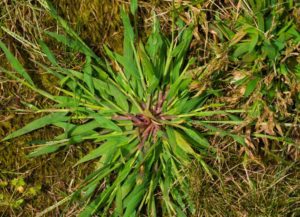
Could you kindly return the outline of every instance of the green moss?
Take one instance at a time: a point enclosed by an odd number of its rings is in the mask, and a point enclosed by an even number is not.
[[[70,190],[81,181],[92,168],[88,166],[73,168],[73,166],[90,145],[88,144],[83,144],[83,148],[73,148],[63,151],[58,154],[45,156],[40,158],[29,159],[25,156],[34,148],[30,148],[29,141],[37,139],[47,140],[53,137],[59,133],[54,127],[52,130],[48,128],[33,133],[9,142],[1,143],[0,157],[1,183],[10,183],[9,189],[8,187],[0,189],[0,194],[16,195],[11,198],[9,205],[12,207],[17,208],[23,207],[14,211],[27,217],[29,215],[30,211],[29,205],[40,211],[48,207],[64,196],[63,192]],[[37,117],[33,115],[16,115],[13,119],[12,128],[3,130],[6,132],[10,131]],[[12,205],[21,198],[26,201],[18,206]],[[24,192],[20,195],[14,193],[14,192],[21,191],[20,186],[24,187]],[[72,179],[75,179],[74,184],[69,186]],[[49,198],[49,191],[55,196]],[[10,209],[6,209],[7,216],[11,210]],[[22,186],[18,180],[23,180]]]
[[[57,9],[60,13],[72,26],[80,35],[96,52],[100,53],[104,43],[107,44],[114,50],[119,52],[122,50],[123,28],[120,15],[121,7],[128,11],[130,2],[129,0],[122,1],[116,0],[90,0],[72,1],[72,3],[68,0],[52,0]],[[139,1],[140,6],[139,23],[139,29],[145,30],[146,29],[150,30],[151,25],[145,26],[145,20],[149,19],[152,15],[153,10],[156,8],[161,8],[168,7],[169,3],[162,0],[153,0],[147,1]],[[143,34],[143,30],[142,32],[139,34]]]
[[[53,0],[53,2],[64,18],[68,20],[71,24],[74,29],[79,33],[81,37],[99,52],[103,44],[103,43],[107,43],[115,49],[119,50],[122,49],[120,41],[122,40],[121,27],[120,9],[123,4],[121,1],[111,0],[90,0],[74,1],[71,5],[69,0]]]
[[[33,140],[49,140],[62,132],[57,129],[53,128],[47,128],[35,132],[12,141],[0,143],[0,181],[2,188],[0,188],[0,195],[5,195],[1,203],[7,205],[0,207],[0,214],[11,215],[11,210],[6,207],[19,208],[13,212],[26,216],[30,216],[31,206],[41,211],[54,203],[59,198],[63,196],[62,192],[65,192],[68,188],[72,189],[73,186],[68,186],[72,179],[76,178],[74,185],[79,183],[91,169],[89,165],[73,168],[73,166],[77,161],[92,144],[83,144],[82,148],[73,147],[58,154],[43,157],[39,158],[29,159],[25,156],[34,149],[28,143]],[[49,102],[45,101],[35,95],[25,88],[21,88],[16,82],[10,83],[8,82],[2,87],[6,90],[3,96],[7,100],[0,101],[0,107],[5,108],[5,112],[0,113],[0,138],[2,138],[11,132],[23,126],[27,123],[37,118],[37,114],[18,114],[12,111],[16,108],[23,109],[27,108],[15,96],[21,96],[22,100],[31,103],[33,101],[41,106],[49,107]],[[25,192],[21,195],[14,194],[20,186],[18,180],[22,180],[26,183]],[[14,195],[8,204],[6,195]],[[49,191],[56,196],[49,198]],[[26,200],[20,204],[19,198]],[[4,186],[4,183],[10,183],[9,187]],[[38,190],[40,185],[42,189]],[[10,186],[14,183],[14,187]],[[17,207],[15,203],[19,204]]]

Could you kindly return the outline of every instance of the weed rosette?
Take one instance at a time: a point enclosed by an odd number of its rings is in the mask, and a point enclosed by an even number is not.
[[[197,95],[191,89],[193,77],[197,76],[196,70],[189,69],[195,59],[187,59],[186,55],[192,38],[193,27],[186,27],[181,20],[173,24],[171,40],[161,34],[159,22],[155,19],[152,32],[145,44],[137,40],[134,28],[131,25],[129,17],[125,12],[121,12],[124,28],[123,54],[115,53],[105,46],[106,58],[102,59],[96,55],[56,12],[51,5],[44,3],[45,7],[65,30],[66,35],[46,31],[45,33],[74,52],[78,52],[84,61],[80,69],[64,68],[44,41],[39,42],[41,51],[48,59],[50,64],[35,63],[46,72],[58,78],[61,86],[57,88],[61,94],[53,95],[37,87],[25,69],[1,41],[0,46],[15,71],[2,70],[15,79],[55,103],[51,108],[43,109],[33,108],[40,113],[51,113],[34,121],[5,137],[4,141],[20,136],[48,125],[53,125],[63,129],[63,133],[57,136],[51,141],[45,142],[28,156],[34,157],[55,152],[61,149],[89,140],[98,146],[78,161],[75,166],[90,161],[96,161],[95,171],[87,177],[80,187],[65,200],[77,199],[83,203],[83,209],[80,216],[90,216],[100,211],[113,216],[131,216],[138,213],[146,213],[150,216],[162,214],[185,216],[196,211],[189,195],[189,184],[185,172],[192,160],[198,161],[210,176],[213,172],[205,162],[207,156],[213,155],[215,151],[205,136],[210,132],[230,136],[240,143],[245,145],[243,137],[223,131],[211,125],[208,119],[214,115],[226,115],[230,113],[239,113],[239,110],[220,110],[221,104],[205,104],[211,93],[207,91]],[[133,14],[136,7],[131,7]]]

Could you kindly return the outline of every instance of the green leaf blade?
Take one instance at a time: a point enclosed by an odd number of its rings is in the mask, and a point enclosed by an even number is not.
[[[35,86],[35,85],[32,80],[28,73],[26,71],[23,67],[22,65],[9,50],[6,46],[1,40],[0,43],[0,47],[13,68],[27,81],[30,85]]]
[[[43,117],[33,121],[22,128],[16,131],[5,137],[2,141],[5,141],[13,138],[18,137],[33,131],[41,128],[48,125],[53,124],[57,122],[60,122],[69,120],[69,117],[66,116],[67,113],[63,112],[65,113],[54,113]]]

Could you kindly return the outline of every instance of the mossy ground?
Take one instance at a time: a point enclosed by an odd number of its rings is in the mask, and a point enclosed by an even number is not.
[[[210,163],[220,172],[220,177],[215,180],[211,180],[196,166],[191,169],[190,177],[193,185],[192,191],[197,205],[197,216],[295,216],[300,215],[300,164],[296,163],[299,158],[299,152],[292,147],[281,147],[275,142],[271,144],[269,148],[275,147],[276,156],[261,154],[258,150],[267,145],[263,141],[259,141],[256,147],[250,151],[252,155],[251,159],[245,159],[242,151],[235,147],[227,148],[230,141],[214,139],[214,143],[220,151],[219,159]],[[92,165],[73,166],[82,155],[92,148],[92,144],[84,144],[47,156],[31,159],[25,157],[33,147],[27,143],[32,140],[48,140],[59,133],[58,129],[52,128],[45,128],[12,141],[0,143],[0,216],[32,216],[57,202],[73,190],[91,169]],[[129,7],[128,1],[110,0],[92,0],[74,1],[71,5],[69,0],[52,0],[59,12],[91,47],[100,55],[103,44],[107,44],[115,50],[121,51],[122,27],[119,14],[121,6]],[[226,50],[223,44],[208,38],[211,13],[200,11],[197,4],[193,4],[189,1],[175,1],[180,15],[188,23],[190,15],[181,5],[187,5],[193,13],[193,18],[199,22],[199,32],[195,32],[191,55],[195,55],[198,61],[206,65],[208,82],[204,86],[214,86],[220,89],[221,84],[211,83],[209,79],[214,72],[222,70],[231,75],[235,66],[230,64]],[[14,111],[18,109],[28,109],[27,105],[32,104],[39,107],[47,107],[50,103],[10,78],[0,74],[0,138],[37,118],[37,114]],[[34,45],[38,37],[43,37],[42,30],[48,28],[57,29],[56,23],[39,8],[37,2],[32,0],[5,0],[0,2],[0,24],[23,37]],[[0,29],[0,36],[26,67],[38,85],[51,92],[57,91],[52,87],[56,81],[32,65],[27,59],[43,60],[35,49],[18,42]],[[169,32],[170,16],[170,1],[140,1],[140,27],[140,35],[147,34],[151,23],[151,13],[154,9],[160,19],[165,32]],[[219,102],[227,102],[231,108],[239,104],[242,96],[239,89],[228,86],[226,90],[227,94],[219,98]],[[49,213],[48,216],[76,216],[77,207],[61,207]],[[24,189],[18,188],[12,184],[14,179],[24,179]],[[209,11],[217,10],[219,5],[206,3],[203,7]],[[79,64],[71,62],[75,59],[67,55],[58,56],[70,64]],[[59,53],[59,47],[50,41],[51,48]],[[0,60],[0,65],[8,65],[2,54]],[[292,16],[299,17],[299,10],[294,9]],[[247,133],[251,129],[244,127],[239,131]],[[34,195],[27,192],[32,188],[37,190]],[[299,136],[299,132],[296,128],[294,134],[296,140]],[[230,1],[225,1],[224,5],[230,7]],[[246,108],[249,102],[242,102]],[[275,114],[271,114],[264,119],[268,119]],[[199,84],[195,84],[195,88],[200,88]]]

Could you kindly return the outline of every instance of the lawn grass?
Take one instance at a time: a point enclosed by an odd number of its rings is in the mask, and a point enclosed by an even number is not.
[[[205,161],[214,172],[212,177],[207,174],[199,162],[192,160],[184,172],[192,187],[190,193],[195,204],[195,212],[190,216],[298,216],[300,212],[299,156],[300,130],[299,112],[300,108],[299,5],[293,1],[284,2],[260,1],[265,4],[259,4],[255,1],[228,1],[224,3],[216,1],[175,1],[174,5],[166,1],[154,1],[150,3],[139,1],[139,10],[136,17],[132,16],[132,20],[138,23],[137,27],[142,42],[150,34],[153,21],[151,12],[153,8],[160,21],[163,33],[171,39],[172,17],[171,10],[175,7],[175,16],[180,17],[186,25],[194,23],[193,38],[188,55],[196,60],[191,66],[193,73],[190,89],[197,97],[208,91],[211,95],[206,104],[222,104],[222,110],[238,110],[246,111],[239,114],[216,114],[213,119],[207,118],[201,119],[203,125],[196,125],[199,132],[203,132],[216,152],[215,157],[206,157]],[[0,213],[4,216],[33,216],[75,191],[82,179],[92,170],[93,163],[73,168],[74,164],[96,146],[88,142],[78,146],[73,146],[58,153],[28,160],[25,155],[34,149],[24,144],[33,139],[49,140],[61,132],[55,127],[48,127],[25,136],[9,141],[1,142],[0,167]],[[52,86],[60,81],[53,76],[47,74],[30,60],[46,62],[37,39],[43,39],[55,54],[58,60],[64,67],[76,70],[84,64],[84,58],[76,53],[58,45],[55,41],[44,34],[44,29],[64,32],[51,16],[38,4],[33,1],[3,1],[0,6],[1,10],[1,24],[6,28],[0,32],[1,39],[21,62],[25,67],[38,87],[53,94],[60,92]],[[107,44],[114,51],[122,52],[123,28],[120,15],[120,5],[131,11],[129,2],[116,1],[112,4],[93,1],[89,7],[86,1],[69,6],[67,1],[53,1],[56,8],[82,38],[100,57],[104,55],[103,44]],[[0,135],[3,137],[37,118],[34,108],[51,108],[51,102],[38,95],[13,79],[1,73],[1,108]],[[56,207],[45,216],[55,216],[59,214],[66,216],[76,216],[82,207],[75,203]],[[208,132],[203,121],[221,130]],[[7,68],[9,64],[1,54],[1,63]],[[245,144],[239,143],[239,136],[243,136]],[[17,35],[27,40],[16,40]],[[63,174],[72,174],[71,176],[62,178]]]

